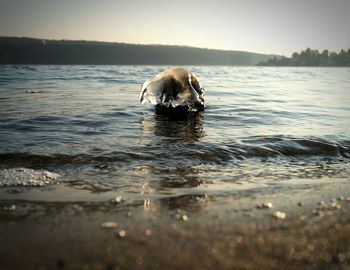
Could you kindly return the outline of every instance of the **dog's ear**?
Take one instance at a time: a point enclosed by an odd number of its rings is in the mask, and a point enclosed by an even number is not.
[[[204,89],[198,79],[194,74],[195,73],[190,72],[189,75],[189,82],[195,91],[201,95],[204,95]]]

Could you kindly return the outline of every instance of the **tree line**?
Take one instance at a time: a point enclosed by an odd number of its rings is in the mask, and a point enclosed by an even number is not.
[[[263,61],[258,64],[260,66],[328,66],[339,67],[346,66],[350,66],[350,47],[346,52],[343,48],[339,53],[334,52],[330,52],[326,49],[321,52],[321,53],[317,50],[313,50],[309,48],[305,50],[300,52],[294,52],[291,57],[284,57],[286,56],[278,57],[274,57],[266,61]]]
[[[28,38],[8,37],[0,37],[0,64],[51,64],[74,65],[176,65],[224,65],[228,66],[239,65],[255,65],[260,62],[270,58],[274,55],[261,54],[238,51],[230,51],[198,48],[183,46],[147,45],[105,42],[89,41],[59,40],[52,40]]]

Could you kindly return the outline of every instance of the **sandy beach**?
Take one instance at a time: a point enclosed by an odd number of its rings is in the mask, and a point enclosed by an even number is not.
[[[268,197],[256,195],[244,199],[238,194],[239,200],[234,196],[219,199],[205,195],[179,197],[167,199],[128,204],[119,198],[101,203],[58,203],[18,202],[14,204],[1,202],[0,223],[0,263],[3,269],[350,269],[350,194],[346,179],[333,184],[319,185],[315,190],[305,189],[294,196],[285,190]]]

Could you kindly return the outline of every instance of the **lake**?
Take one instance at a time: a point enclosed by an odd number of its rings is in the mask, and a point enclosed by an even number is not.
[[[105,200],[115,193],[130,201],[209,193],[219,197],[230,192],[234,193],[243,189],[247,191],[271,192],[275,186],[283,186],[289,178],[303,184],[308,181],[317,184],[318,179],[347,176],[350,153],[350,68],[285,68],[263,67],[189,67],[200,79],[206,91],[206,111],[187,119],[175,120],[154,113],[152,105],[145,106],[137,103],[141,83],[167,68],[163,66],[0,66],[0,105],[1,125],[0,165],[2,169],[20,168],[43,169],[59,174],[57,183],[70,189],[63,197],[59,190],[50,192],[49,196],[25,189],[18,194],[1,193],[3,199],[53,200],[82,201],[98,201]],[[12,182],[17,173],[2,170],[1,186]]]

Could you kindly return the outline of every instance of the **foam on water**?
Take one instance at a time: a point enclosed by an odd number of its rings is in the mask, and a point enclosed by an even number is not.
[[[36,187],[34,186],[40,187],[58,183],[59,175],[55,173],[45,170],[37,170],[25,168],[12,168],[8,169],[0,169],[0,186],[25,186]]]

